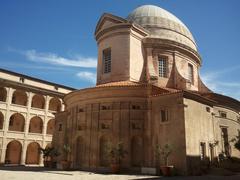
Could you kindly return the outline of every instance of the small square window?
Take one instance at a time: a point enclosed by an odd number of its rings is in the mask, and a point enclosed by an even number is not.
[[[22,77],[20,77],[20,82],[24,83],[24,80],[26,80]]]
[[[84,112],[84,109],[83,108],[79,108],[79,111],[77,112]]]
[[[132,105],[132,109],[137,110],[141,109],[140,108],[140,106],[138,105]]]
[[[222,111],[218,112],[220,113],[220,117],[223,118],[227,118],[227,113]]]
[[[206,107],[206,111],[209,112],[210,112],[210,107]]]
[[[102,105],[101,108],[101,110],[110,110],[112,108],[108,105]]]

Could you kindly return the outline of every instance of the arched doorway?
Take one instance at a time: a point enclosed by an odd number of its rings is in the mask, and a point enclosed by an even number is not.
[[[19,131],[23,132],[24,131],[25,119],[23,115],[19,113],[15,113],[10,117],[9,122],[9,131]]]
[[[3,128],[4,117],[1,111],[0,114],[0,130],[4,129]]]
[[[5,88],[4,87],[0,87],[0,101],[5,102],[6,102],[7,92]]]
[[[15,140],[14,140],[10,142],[9,142],[7,146],[6,152],[5,163],[12,164],[20,164],[21,158],[22,146],[20,142]]]
[[[137,136],[136,136],[132,138],[131,143],[131,165],[135,167],[140,167],[142,163],[143,151],[143,145],[142,138]]]
[[[28,100],[27,96],[26,92],[25,92],[21,90],[17,90],[15,91],[14,92],[12,98],[12,103],[15,104],[26,106],[27,104],[27,98]]]
[[[40,117],[34,116],[36,117],[31,118],[29,126],[29,132],[32,133],[42,133],[43,123],[42,119]]]
[[[111,142],[109,138],[105,136],[102,136],[100,139],[99,146],[100,144],[99,151],[99,156],[100,166],[107,167],[109,164],[109,157],[107,151],[107,147],[109,146],[110,142]]]
[[[26,164],[39,164],[40,155],[39,150],[40,146],[37,142],[33,142],[31,143],[27,146],[26,159]]]
[[[61,109],[61,101],[57,98],[52,98],[49,103],[49,110],[54,111],[55,111],[59,112]]]
[[[49,134],[53,135],[53,134],[55,127],[55,121],[56,120],[52,119],[48,121],[47,126],[47,134]]]
[[[32,101],[32,105],[30,105],[34,108],[44,109],[45,104],[45,100],[43,96],[41,95],[40,95],[37,94],[33,96]]]
[[[82,167],[84,163],[85,151],[85,143],[83,137],[79,137],[77,138],[76,147],[76,163],[77,167]]]

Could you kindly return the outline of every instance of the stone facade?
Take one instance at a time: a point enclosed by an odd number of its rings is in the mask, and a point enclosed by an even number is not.
[[[172,145],[173,151],[168,163],[175,166],[182,174],[196,174],[200,169],[201,162],[208,158],[212,163],[221,152],[236,157],[240,154],[229,141],[240,133],[240,123],[239,118],[240,102],[232,98],[214,93],[203,84],[199,75],[199,70],[202,61],[196,47],[194,39],[184,24],[172,14],[158,7],[145,5],[136,9],[126,19],[109,14],[103,14],[98,23],[95,32],[98,48],[97,86],[93,88],[88,88],[71,92],[64,97],[64,101],[67,106],[66,111],[56,114],[56,125],[52,144],[61,151],[64,144],[69,144],[72,150],[68,157],[74,168],[96,170],[107,170],[110,162],[105,149],[108,143],[115,144],[121,141],[128,153],[121,163],[122,169],[137,171],[148,168],[155,168],[159,164],[155,153],[156,145],[163,146],[168,143]],[[169,26],[165,28],[158,24],[158,20]],[[58,160],[59,165],[63,157],[59,155]],[[108,54],[104,54],[107,48]]]
[[[52,136],[55,126],[55,113],[64,110],[64,105],[62,101],[62,97],[74,89],[60,85],[44,81],[20,74],[1,69],[0,70],[0,163],[13,164],[29,165],[31,164],[40,165],[44,162],[39,152],[39,146],[44,148],[48,145],[51,144]]]

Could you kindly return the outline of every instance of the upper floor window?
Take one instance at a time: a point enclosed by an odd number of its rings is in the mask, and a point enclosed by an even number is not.
[[[159,77],[167,77],[167,59],[164,57],[159,56],[158,58],[159,72]]]
[[[104,73],[110,73],[111,71],[111,49],[109,48],[104,50],[103,51],[103,63]]]
[[[218,112],[220,113],[220,117],[223,118],[227,118],[227,113],[222,111]]]
[[[193,84],[194,80],[193,71],[193,65],[189,64],[188,65],[188,80],[191,81],[189,82]]]
[[[161,122],[167,122],[168,120],[168,115],[167,110],[161,110],[160,112]]]

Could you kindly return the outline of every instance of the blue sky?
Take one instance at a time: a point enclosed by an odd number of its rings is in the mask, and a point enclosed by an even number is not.
[[[192,33],[198,45],[198,49],[203,61],[203,65],[201,69],[201,76],[204,82],[214,91],[240,99],[240,81],[239,77],[240,73],[240,59],[239,55],[240,49],[240,1],[238,0],[141,0],[89,0],[87,1],[75,0],[0,0],[0,67],[53,82],[77,88],[81,88],[94,86],[95,80],[97,53],[97,46],[94,37],[94,30],[100,16],[105,12],[111,13],[118,16],[125,17],[134,9],[140,5],[151,4],[159,6],[169,11],[175,15],[186,24]]]

